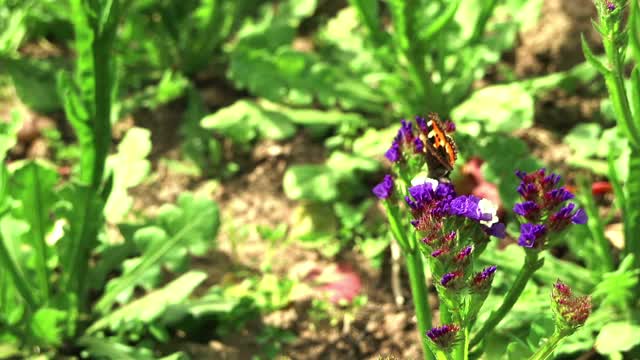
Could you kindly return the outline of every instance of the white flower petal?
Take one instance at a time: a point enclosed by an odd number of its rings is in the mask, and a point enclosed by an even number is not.
[[[494,203],[487,199],[482,198],[478,204],[478,208],[482,214],[490,214],[492,219],[485,221],[481,220],[480,223],[488,227],[490,227],[499,221],[497,214],[498,207]]]
[[[428,173],[422,172],[415,176],[411,181],[411,185],[414,186],[421,185],[426,183],[430,183],[432,185],[432,189],[436,189],[438,185],[438,181],[434,179],[428,177]]]

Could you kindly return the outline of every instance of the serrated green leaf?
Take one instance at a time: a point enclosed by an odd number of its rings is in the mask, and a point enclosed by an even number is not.
[[[640,326],[635,325],[625,322],[614,322],[605,325],[600,331],[596,339],[595,346],[594,346],[598,353],[606,355],[618,352],[624,352],[629,350],[640,343]]]
[[[87,331],[90,334],[102,329],[108,328],[114,330],[127,326],[132,322],[150,323],[163,314],[169,306],[183,302],[193,291],[193,290],[208,277],[205,273],[197,271],[191,271],[174,280],[162,288],[154,291],[107,315],[96,321]]]
[[[0,120],[0,160],[4,160],[7,152],[16,144],[17,140],[17,135],[19,131],[22,126],[23,119],[21,115],[16,111],[12,111],[10,119],[6,122]]]
[[[504,85],[494,85],[479,90],[472,94],[470,98],[452,110],[452,117],[460,130],[471,135],[479,135],[481,128],[488,132],[507,132],[532,127],[534,118],[534,99],[519,83]]]
[[[46,242],[46,235],[53,225],[52,211],[57,198],[53,190],[59,181],[59,177],[56,169],[41,162],[29,161],[13,172],[12,178],[12,196],[21,201],[22,206],[18,214],[30,224],[28,239],[35,252],[36,276],[41,299],[48,299],[49,293],[49,271],[47,265],[49,248]]]
[[[603,75],[609,74],[609,70],[593,53],[583,34],[581,34],[581,44],[583,52],[585,59]]]
[[[185,267],[189,260],[188,253],[203,255],[214,243],[219,226],[219,210],[216,204],[209,199],[197,198],[192,193],[183,193],[179,197],[176,205],[166,204],[159,209],[157,218],[153,221],[151,227],[146,227],[136,231],[134,237],[141,253],[140,258],[132,259],[134,262],[132,267],[127,269],[121,277],[113,280],[107,291],[95,306],[99,312],[106,312],[115,300],[123,298],[123,293],[128,293],[135,286],[149,279],[144,277],[149,271],[156,272],[163,266],[176,270]]]
[[[66,319],[68,315],[67,312],[52,308],[48,308],[40,308],[33,316],[30,322],[30,330],[34,337],[42,344],[48,346],[57,346],[61,344],[63,339],[64,334],[63,332]]]
[[[325,202],[329,202],[336,199],[338,194],[338,177],[327,165],[293,165],[288,168],[284,175],[283,182],[283,187],[285,195],[292,200],[305,200]]]
[[[61,105],[61,98],[56,92],[56,73],[62,66],[61,61],[41,60],[37,60],[25,58],[15,59],[0,56],[0,67],[10,75],[17,94],[21,101],[36,111],[49,112],[60,109]]]

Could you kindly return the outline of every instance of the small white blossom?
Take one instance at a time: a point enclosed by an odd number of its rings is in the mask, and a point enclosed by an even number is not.
[[[478,206],[479,211],[483,214],[490,214],[492,219],[485,221],[481,219],[480,223],[488,227],[490,227],[499,221],[497,214],[498,207],[494,203],[487,199],[484,198],[479,201]]]
[[[411,181],[411,185],[414,186],[422,185],[423,184],[428,183],[432,185],[432,189],[436,189],[438,185],[439,182],[436,180],[428,177],[428,173],[422,172],[415,176]]]

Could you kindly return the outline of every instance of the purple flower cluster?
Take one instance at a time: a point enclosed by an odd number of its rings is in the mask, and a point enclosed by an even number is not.
[[[391,175],[385,175],[383,181],[375,186],[372,190],[375,196],[382,200],[389,198],[393,194],[394,183],[393,179]]]
[[[457,340],[457,334],[460,329],[459,325],[453,324],[446,324],[441,326],[433,328],[426,332],[426,336],[437,345],[441,348],[446,349],[450,348]]]
[[[583,209],[576,209],[575,203],[564,204],[569,200],[573,199],[574,195],[564,187],[559,186],[561,178],[558,174],[546,174],[546,170],[543,168],[531,173],[517,171],[516,174],[521,180],[517,190],[524,202],[515,204],[513,211],[527,221],[521,225],[521,232],[518,243],[523,247],[540,249],[544,248],[546,236],[551,232],[559,232],[565,229],[571,224],[586,224],[587,216]]]
[[[413,123],[403,119],[401,122],[401,126],[397,133],[390,148],[386,151],[385,156],[388,160],[395,163],[401,161],[403,158],[403,152],[411,152],[417,154],[424,152],[424,144],[420,138],[419,134],[414,132]]]
[[[423,235],[422,243],[426,245],[429,254],[439,264],[434,275],[440,277],[439,285],[445,289],[457,291],[466,286],[475,286],[468,275],[472,255],[475,247],[471,240],[477,241],[476,245],[483,244],[485,240],[476,238],[478,233],[470,229],[482,229],[488,234],[496,236],[504,236],[504,225],[498,222],[494,207],[487,205],[487,201],[471,195],[465,195],[457,196],[451,184],[429,179],[423,183],[415,185],[409,188],[409,195],[405,199],[413,215],[412,225]],[[494,269],[486,272],[484,280],[480,283],[490,284]],[[464,229],[462,235],[455,231],[445,231],[452,226]],[[461,220],[466,221],[466,225],[462,225]]]

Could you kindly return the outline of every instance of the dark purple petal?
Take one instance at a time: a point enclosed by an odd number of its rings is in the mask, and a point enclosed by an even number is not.
[[[518,242],[519,245],[528,248],[540,247],[543,245],[536,241],[546,235],[547,231],[546,227],[541,224],[536,224],[526,223],[521,225],[521,233]]]
[[[572,217],[572,222],[575,224],[586,224],[588,220],[588,217],[584,209],[578,209],[574,215]]]
[[[390,148],[386,151],[385,156],[388,160],[392,162],[396,162],[400,161],[401,157],[401,150],[399,144],[395,141]]]
[[[490,228],[486,228],[485,231],[488,234],[497,238],[503,239],[506,235],[506,228],[504,224],[502,223],[494,223]]]
[[[456,124],[449,120],[444,123],[444,130],[448,133],[455,132],[456,128]]]
[[[574,198],[575,196],[565,188],[561,186],[561,188],[554,189],[548,192],[544,196],[546,201],[554,206],[561,203]]]
[[[538,217],[540,213],[540,208],[537,203],[529,200],[524,202],[516,204],[513,209],[515,213],[528,219],[534,219]]]
[[[448,349],[456,343],[457,334],[460,329],[459,325],[453,324],[446,324],[439,327],[435,327],[426,332],[426,336],[437,345],[441,348]]]
[[[487,267],[480,272],[474,275],[472,282],[472,287],[476,290],[488,290],[494,275],[497,269],[498,268],[494,265]]]
[[[462,275],[460,272],[449,272],[451,273],[446,273],[446,274],[442,276],[440,283],[441,285],[446,287],[452,283],[452,281],[458,278]]]
[[[420,130],[425,131],[427,130],[427,125],[426,121],[423,117],[417,116],[416,115],[415,121],[416,119],[416,123],[420,129]]]
[[[414,149],[415,153],[422,153],[424,150],[424,144],[420,138],[416,137],[414,141]]]
[[[393,178],[389,175],[385,175],[383,181],[375,186],[372,190],[376,197],[382,200],[388,198],[393,193],[394,183]]]

